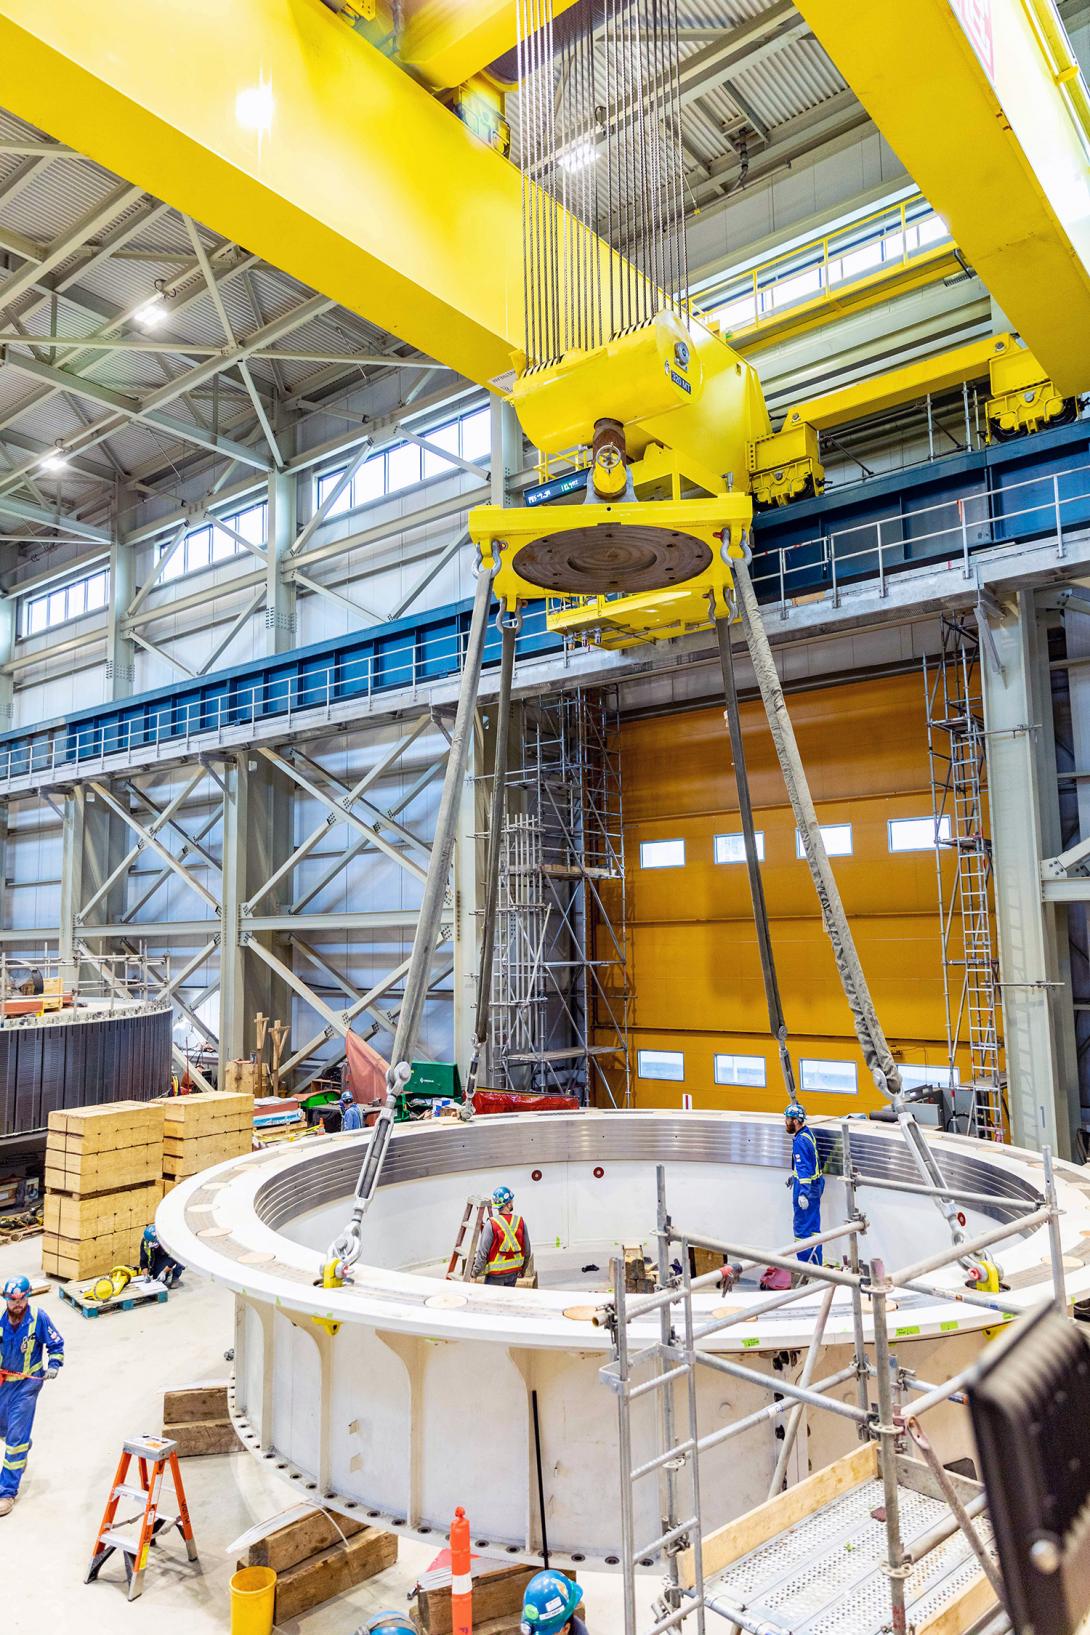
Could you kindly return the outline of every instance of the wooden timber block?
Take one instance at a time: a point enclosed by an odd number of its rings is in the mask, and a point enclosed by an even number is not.
[[[162,1158],[162,1140],[157,1135],[156,1140],[116,1151],[83,1153],[79,1150],[47,1151],[45,1169],[45,1182],[47,1189],[82,1196],[121,1190],[129,1187],[156,1182],[161,1178]]]
[[[270,1079],[269,1069],[266,1063],[244,1060],[231,1060],[225,1064],[223,1088],[225,1092],[234,1093],[244,1092],[256,1096],[263,1096],[268,1094]]]
[[[724,1256],[719,1252],[693,1246],[689,1251],[692,1258],[692,1276],[699,1276],[720,1270],[724,1263]]]
[[[513,1628],[517,1630],[525,1587],[540,1568],[523,1564],[500,1564],[486,1558],[473,1561],[471,1569],[473,1585],[473,1625],[475,1634],[480,1626],[489,1627],[491,1619],[514,1620]],[[451,1635],[453,1627],[450,1570],[441,1568],[425,1574],[416,1587],[414,1618],[424,1635]],[[569,1572],[565,1574],[577,1583],[576,1574]]]
[[[318,1553],[287,1569],[277,1578],[273,1621],[279,1624],[293,1618],[385,1570],[397,1561],[398,1540],[395,1534],[368,1528],[345,1542]]]
[[[162,1116],[156,1103],[129,1101],[118,1101],[50,1112],[48,1117],[47,1148],[77,1150],[83,1153],[114,1151],[152,1141],[160,1133]]]
[[[44,1230],[59,1236],[83,1239],[130,1227],[138,1219],[142,1228],[152,1219],[161,1195],[161,1183],[155,1182],[114,1192],[82,1196],[47,1190],[43,1207]]]
[[[179,1457],[237,1452],[243,1447],[230,1421],[210,1420],[163,1424],[163,1436],[177,1442],[177,1452]]]
[[[271,1532],[250,1546],[244,1566],[267,1566],[280,1574],[308,1559],[343,1543],[343,1539],[352,1539],[367,1529],[367,1523],[317,1509]]]
[[[644,1247],[640,1244],[622,1244],[625,1285],[626,1292],[651,1292],[655,1286],[645,1262]]]
[[[190,1133],[213,1129],[216,1125],[233,1121],[237,1123],[253,1117],[253,1093],[217,1091],[197,1093],[167,1099],[159,1103],[164,1132],[179,1133],[183,1131]]]
[[[171,1389],[164,1392],[163,1409],[163,1422],[176,1427],[183,1424],[208,1421],[229,1422],[228,1387],[226,1382],[214,1382]]]

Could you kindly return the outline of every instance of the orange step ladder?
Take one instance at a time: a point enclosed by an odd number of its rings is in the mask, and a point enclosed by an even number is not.
[[[146,1436],[126,1441],[102,1519],[85,1583],[96,1579],[102,1566],[116,1550],[124,1556],[129,1602],[141,1595],[149,1551],[164,1528],[176,1527],[185,1541],[189,1561],[196,1562],[198,1557],[174,1441],[158,1437]],[[163,1481],[169,1471],[178,1512],[173,1515],[159,1515]],[[140,1504],[140,1510],[120,1519],[117,1513],[123,1501]],[[138,1463],[139,1487],[127,1481],[132,1460]],[[135,1533],[122,1530],[136,1528]]]
[[[472,1262],[483,1227],[487,1201],[472,1197],[467,1200],[445,1275],[446,1279],[469,1280],[472,1272]]]

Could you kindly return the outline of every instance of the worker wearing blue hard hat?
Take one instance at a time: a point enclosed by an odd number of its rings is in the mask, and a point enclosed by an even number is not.
[[[792,1101],[784,1111],[786,1128],[792,1139],[792,1169],[787,1183],[792,1190],[794,1236],[796,1241],[816,1235],[821,1232],[821,1203],[825,1182],[815,1136],[808,1126],[806,1110],[796,1101]],[[798,1253],[800,1262],[821,1264],[823,1259],[821,1244]]]
[[[55,1379],[64,1361],[64,1341],[44,1311],[30,1306],[31,1283],[25,1275],[11,1277],[3,1286],[4,1311],[0,1318],[0,1440],[6,1448],[0,1470],[0,1516],[6,1516],[13,1508],[28,1461],[37,1400],[44,1382]]]
[[[150,1223],[143,1231],[139,1256],[139,1270],[148,1277],[162,1281],[169,1288],[176,1286],[180,1281],[185,1268],[181,1263],[171,1257],[161,1243],[155,1225]]]
[[[485,1285],[514,1287],[525,1269],[532,1253],[529,1233],[523,1218],[515,1213],[513,1193],[509,1187],[501,1185],[494,1190],[491,1199],[492,1215],[483,1227],[472,1267],[472,1275],[477,1278],[483,1274]]]
[[[536,1574],[526,1586],[520,1625],[520,1635],[589,1635],[584,1621],[575,1615],[582,1600],[582,1592],[577,1584],[563,1574],[551,1569],[547,1569]]]
[[[359,1105],[350,1089],[346,1088],[341,1091],[339,1100],[342,1116],[341,1129],[344,1133],[361,1131],[364,1127],[364,1119]]]
[[[394,1611],[386,1611],[371,1615],[359,1628],[355,1635],[420,1635],[408,1615]]]

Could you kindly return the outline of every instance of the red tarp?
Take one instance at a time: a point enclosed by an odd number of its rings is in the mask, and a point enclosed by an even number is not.
[[[347,1069],[345,1082],[357,1102],[366,1105],[376,1102],[386,1102],[386,1076],[389,1063],[361,1037],[350,1030],[345,1038]]]
[[[553,1094],[539,1095],[489,1090],[476,1090],[473,1099],[474,1110],[478,1114],[487,1114],[578,1109],[580,1105],[578,1097]]]

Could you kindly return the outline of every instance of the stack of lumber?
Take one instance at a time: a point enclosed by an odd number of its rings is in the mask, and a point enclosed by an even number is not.
[[[524,1591],[529,1581],[540,1569],[534,1566],[507,1564],[474,1556],[471,1564],[473,1635],[519,1635]],[[420,1578],[413,1592],[415,1603],[411,1611],[412,1622],[421,1635],[451,1635],[453,1624],[450,1568],[435,1567]],[[565,1575],[575,1580],[575,1574],[566,1571]]]
[[[43,1270],[63,1278],[81,1278],[106,1271],[116,1264],[136,1265],[143,1228],[153,1219],[162,1194],[162,1113],[155,1104],[121,1101],[49,1113],[45,1173]]]
[[[163,1421],[163,1435],[176,1442],[179,1457],[239,1451],[241,1445],[229,1416],[227,1383],[223,1382],[182,1387],[164,1392]]]
[[[165,1191],[169,1192],[177,1182],[226,1159],[250,1152],[253,1140],[253,1094],[248,1092],[207,1092],[175,1097],[159,1104],[162,1127],[162,1173]]]
[[[278,1626],[394,1565],[398,1555],[398,1536],[345,1517],[316,1510],[269,1533],[250,1546],[246,1559],[238,1567],[265,1566],[276,1571],[274,1622]]]

